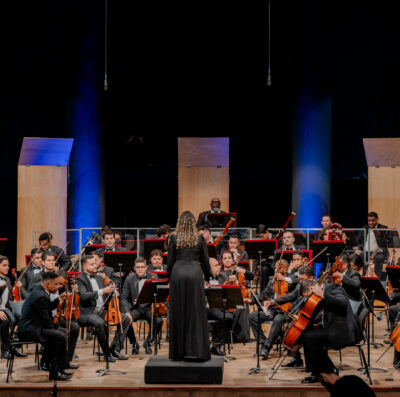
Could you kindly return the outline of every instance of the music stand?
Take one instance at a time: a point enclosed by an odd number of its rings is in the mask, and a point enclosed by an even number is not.
[[[115,372],[114,373],[126,374],[126,372],[119,370],[113,370],[109,369],[109,351],[106,351],[108,352],[104,352],[105,359],[106,363],[106,369],[100,369],[96,371],[100,375],[98,376],[103,376],[109,373]],[[108,308],[115,291],[116,287],[114,287],[114,291],[108,295],[106,299],[103,304],[102,309],[106,312],[104,313],[108,313]],[[106,329],[106,345],[108,349],[109,350],[109,325],[108,321],[105,321]]]
[[[400,266],[387,266],[386,269],[388,276],[388,278],[393,288],[397,288],[400,289]]]
[[[6,255],[6,250],[7,246],[8,238],[0,238],[0,255]]]
[[[341,240],[327,240],[329,241],[321,240],[316,240],[312,242],[313,246],[312,250],[314,257],[326,247],[329,247],[324,253],[319,256],[318,262],[325,264],[327,263],[329,258],[334,261],[336,257],[342,254],[346,246],[345,242]]]
[[[156,308],[156,304],[165,302],[169,294],[169,290],[168,286],[169,280],[167,279],[156,279],[154,280],[145,280],[145,281],[136,301],[136,304],[153,304]],[[157,332],[154,332],[155,318],[156,316],[154,309],[152,312],[152,332],[154,339],[154,355],[158,355],[158,337]]]
[[[370,345],[372,345],[376,348],[379,346],[383,346],[383,344],[375,342],[374,335],[374,325],[375,323],[374,318],[380,319],[376,314],[374,310],[374,302],[376,299],[381,301],[386,304],[389,302],[389,298],[379,278],[377,277],[361,277],[361,284],[360,288],[365,291],[364,292],[365,301],[366,305],[369,309],[371,314],[373,314],[372,319],[371,326],[368,321],[367,327],[368,341],[368,366],[370,366]],[[372,327],[372,341],[370,341],[370,327]]]
[[[224,228],[228,223],[233,216],[235,220],[234,226],[232,227],[236,227],[237,219],[237,213],[229,212],[221,212],[219,213],[210,213],[206,214],[206,225],[210,227],[211,228]]]
[[[146,260],[150,260],[150,255],[153,250],[158,249],[162,251],[163,253],[165,250],[165,245],[166,239],[162,239],[154,238],[152,239],[144,239],[143,242],[144,251],[143,252],[143,256]]]
[[[279,250],[274,253],[276,254],[275,256],[276,258],[280,258],[282,254],[282,259],[284,259],[288,261],[289,263],[289,265],[293,258],[293,254],[298,251],[291,250],[283,251]],[[311,260],[312,258],[312,251],[310,250],[298,250],[300,251],[308,256],[308,260]]]
[[[232,360],[237,358],[226,356],[226,311],[230,309],[239,309],[244,307],[243,296],[242,298],[240,286],[236,285],[217,285],[215,286],[211,286],[204,290],[207,296],[207,300],[210,308],[215,308],[221,310],[223,313],[224,339],[223,351],[224,353],[224,361],[228,363]],[[229,348],[229,354],[230,352],[230,346]]]
[[[216,246],[212,243],[208,244],[207,245],[208,254],[209,258],[213,258],[217,259],[217,253]]]
[[[126,273],[133,271],[135,260],[137,256],[137,251],[104,251],[104,262],[106,266],[113,268],[115,272]]]
[[[266,261],[268,259],[273,256],[274,253],[277,249],[277,239],[259,239],[257,240],[245,240],[245,250],[248,254],[249,259],[258,260],[260,269],[259,270],[260,275],[259,279],[260,283],[260,289],[262,288],[263,284],[262,260]]]
[[[85,247],[84,252],[85,255],[89,255],[93,252],[100,248],[104,248],[106,246],[103,244],[93,244]]]
[[[342,232],[346,234],[347,240],[346,239],[347,246],[352,247],[350,248],[357,247],[358,247],[357,235],[355,231],[353,230],[342,230]]]

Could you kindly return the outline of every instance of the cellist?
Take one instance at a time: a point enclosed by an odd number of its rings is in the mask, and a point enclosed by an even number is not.
[[[301,292],[303,296],[309,296],[313,293],[324,300],[324,310],[322,322],[322,326],[318,328],[311,328],[305,332],[302,336],[306,366],[306,372],[311,372],[311,375],[303,379],[301,383],[315,383],[319,381],[319,377],[321,373],[333,373],[338,374],[338,370],[329,358],[327,348],[332,348],[336,350],[352,345],[361,339],[361,333],[346,293],[343,287],[338,284],[326,282],[324,285],[324,289],[314,281],[306,281],[301,284]]]

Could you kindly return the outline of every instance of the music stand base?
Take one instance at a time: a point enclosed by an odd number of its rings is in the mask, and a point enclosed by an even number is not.
[[[96,373],[99,373],[99,377],[103,376],[109,373],[113,373],[126,374],[126,372],[118,370],[107,369],[103,369],[101,370],[97,370]]]
[[[248,371],[248,375],[252,375],[252,374],[265,372],[269,372],[272,370],[265,368],[252,368]]]
[[[389,372],[385,369],[381,368],[368,367],[369,372],[375,371],[379,371],[383,373]],[[364,367],[362,367],[357,370],[362,372],[360,373],[363,375],[365,375],[367,373]]]

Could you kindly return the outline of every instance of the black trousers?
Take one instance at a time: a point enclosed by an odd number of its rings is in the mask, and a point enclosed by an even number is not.
[[[80,331],[80,327],[77,322],[76,320],[72,320],[71,323],[68,335],[66,338],[68,341],[68,348],[66,354],[66,363],[70,363],[73,359],[77,342],[79,335]],[[62,319],[59,325],[59,329],[66,329],[66,323],[64,319]]]
[[[81,323],[78,318],[78,324],[85,326],[90,326],[94,327],[96,336],[97,336],[99,343],[104,354],[108,354],[114,350],[119,352],[122,349],[123,345],[124,338],[126,335],[127,330],[130,324],[130,319],[126,315],[122,314],[122,324],[123,332],[121,332],[121,327],[119,324],[117,327],[114,338],[111,344],[110,349],[107,343],[106,328],[106,324],[104,319],[105,315],[101,315],[94,313],[89,315],[86,323]]]
[[[310,372],[315,375],[322,372],[331,373],[335,367],[329,357],[327,348],[330,347],[330,342],[328,337],[329,333],[327,329],[322,328],[318,329],[313,329],[307,332],[303,336],[303,342],[304,352],[306,364],[306,372]]]
[[[226,338],[224,334],[225,329],[228,330],[232,328],[233,318],[233,313],[228,311],[225,312],[225,328],[224,325],[224,314],[222,310],[215,308],[208,308],[207,311],[207,316],[209,320],[215,320],[218,322],[212,325],[213,344],[218,345],[222,345],[225,341]]]
[[[66,330],[61,327],[57,329],[42,329],[40,336],[40,340],[44,347],[42,358],[43,361],[51,365],[51,370],[54,372],[62,370],[65,368],[66,360]]]
[[[140,319],[144,319],[148,322],[149,326],[149,332],[145,341],[143,345],[146,346],[150,343],[151,337],[151,331],[152,315],[151,311],[149,307],[142,307],[138,306],[138,307],[130,311],[133,322],[135,322]],[[133,327],[132,326],[124,331],[123,340],[127,336],[132,344],[136,343],[136,337],[134,333]],[[164,320],[160,317],[154,317],[155,324],[154,325],[154,331],[158,333],[161,329]]]
[[[11,321],[8,319],[4,320],[0,320],[0,332],[1,344],[1,348],[2,352],[8,348],[7,346],[9,341],[10,331]]]

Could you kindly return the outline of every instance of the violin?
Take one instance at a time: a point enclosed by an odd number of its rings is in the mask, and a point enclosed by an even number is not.
[[[332,274],[338,271],[339,272],[341,271],[343,264],[339,257],[336,257],[333,266],[329,269],[329,273],[331,276],[330,282],[332,283],[341,284],[341,278],[337,277],[333,277]]]
[[[277,270],[274,276],[274,289],[275,293],[278,298],[282,296],[287,295],[289,287],[288,282],[284,280],[279,280],[275,277],[279,274],[285,276],[286,272],[282,262],[280,262]],[[290,301],[281,306],[282,307],[287,311],[291,309],[291,305]]]
[[[108,307],[108,311],[106,315],[105,320],[106,321],[111,325],[115,325],[122,324],[122,316],[119,307],[119,300],[114,294],[113,298],[112,298]],[[107,286],[110,285],[115,285],[112,281],[105,276],[104,277],[104,281]]]
[[[19,281],[23,274],[17,279],[16,269],[12,267],[11,272],[15,279],[16,280],[14,285],[12,289],[12,294],[14,302],[15,301],[20,301],[22,300],[21,295],[21,289],[16,285],[18,281]]]
[[[65,300],[60,300],[59,304],[58,304],[56,316],[53,318],[53,324],[58,325],[63,317],[66,324],[66,330],[68,333],[72,319],[78,320],[80,314],[80,310],[78,305],[80,297],[76,292],[74,286],[75,288],[75,279],[73,279],[70,286],[66,279],[64,285],[67,291],[67,299]],[[72,292],[68,292],[69,288]]]
[[[367,270],[365,276],[366,277],[378,278],[375,272],[374,271],[374,264],[373,262],[374,258],[378,252],[380,250],[378,249],[371,255]]]
[[[163,303],[155,303],[157,304],[152,303],[151,308],[151,313],[155,316],[166,316],[167,312],[167,308],[165,304]],[[152,275],[152,280],[156,280],[156,276],[154,275]],[[169,295],[168,298],[169,300]]]

